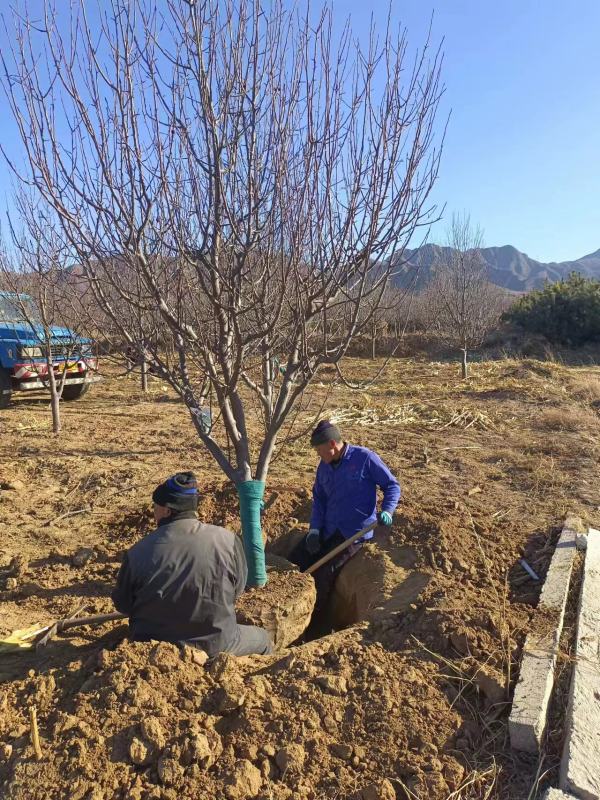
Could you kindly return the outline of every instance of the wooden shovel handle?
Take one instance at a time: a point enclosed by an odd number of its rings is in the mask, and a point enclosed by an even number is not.
[[[36,650],[41,649],[58,633],[67,629],[85,625],[95,625],[110,621],[126,618],[128,616],[117,611],[106,614],[100,614],[84,617],[69,617],[58,620],[53,624],[49,626],[38,634],[38,639],[36,643]]]
[[[328,562],[337,555],[346,549],[357,540],[361,538],[366,534],[375,529],[378,523],[375,522],[354,534],[332,550],[304,571],[307,574],[311,574]]]
[[[75,627],[87,625],[97,625],[105,622],[127,618],[128,615],[116,611],[110,613],[94,615],[86,617],[81,617],[73,619],[68,619],[59,621],[58,631],[60,631]]]

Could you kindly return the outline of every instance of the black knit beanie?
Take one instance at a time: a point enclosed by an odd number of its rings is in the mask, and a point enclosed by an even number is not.
[[[310,443],[313,448],[323,444],[327,443],[332,440],[337,442],[341,442],[342,438],[340,430],[335,424],[328,420],[321,420],[318,424],[311,435]]]
[[[153,493],[152,498],[153,502],[159,505],[167,507],[179,512],[196,510],[198,505],[198,491],[196,477],[192,471],[177,473],[169,478],[164,482],[157,486]]]

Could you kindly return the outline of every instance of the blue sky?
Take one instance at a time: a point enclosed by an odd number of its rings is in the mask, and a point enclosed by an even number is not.
[[[430,241],[443,242],[452,211],[465,212],[483,229],[486,246],[511,244],[539,261],[558,261],[575,259],[600,248],[600,6],[599,0],[442,0],[435,6],[427,0],[392,0],[393,16],[406,25],[412,46],[423,42],[433,11],[433,41],[444,39],[443,81],[447,87],[439,120],[452,111],[435,197],[437,204],[446,205],[445,219],[431,232]],[[333,0],[334,14],[340,22],[350,13],[356,30],[366,30],[372,12],[384,25],[388,0]],[[3,144],[14,154],[17,147],[13,129],[5,116],[0,131]],[[0,203],[10,191],[10,178],[6,167],[0,164]],[[0,47],[4,46],[5,33],[0,28]],[[32,8],[41,6],[40,0],[29,0]]]
[[[486,246],[511,244],[541,262],[576,259],[600,248],[600,4],[595,0],[443,0],[434,5],[426,0],[393,0],[394,13],[406,24],[411,41],[417,44],[424,36],[433,10],[433,38],[444,38],[444,111],[452,110],[435,198],[438,203],[447,204],[446,219],[432,231],[431,240],[443,242],[451,211],[467,211],[482,228]],[[369,13],[388,4],[353,0],[333,0],[336,14],[351,14],[359,27],[368,24]]]

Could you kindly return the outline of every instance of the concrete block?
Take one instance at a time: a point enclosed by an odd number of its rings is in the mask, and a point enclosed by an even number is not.
[[[544,795],[543,800],[577,800],[571,795],[565,793],[559,789],[554,788],[550,788]]]
[[[566,737],[561,765],[560,786],[582,800],[599,800],[600,796],[600,531],[589,529],[577,625],[575,660],[566,719]]]
[[[573,562],[576,551],[576,537],[582,526],[578,518],[568,517],[565,523],[554,552],[538,604],[538,612],[534,621],[538,627],[528,635],[524,645],[520,673],[513,700],[513,704],[509,720],[509,731],[511,746],[517,750],[538,754],[546,723],[549,702],[554,680],[554,672]]]

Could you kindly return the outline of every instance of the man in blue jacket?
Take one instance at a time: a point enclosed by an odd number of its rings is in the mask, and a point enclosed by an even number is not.
[[[392,524],[392,516],[400,499],[401,491],[399,483],[379,456],[369,449],[344,442],[338,427],[328,420],[322,420],[311,435],[311,443],[321,460],[318,466],[313,491],[313,503],[308,534],[294,550],[289,558],[304,571],[334,548],[360,530],[375,522],[389,528]],[[372,538],[374,533],[370,532],[314,573],[318,596],[317,605],[321,606],[333,584],[342,565],[359,550],[363,542]],[[377,512],[377,487],[383,491],[381,510]]]

